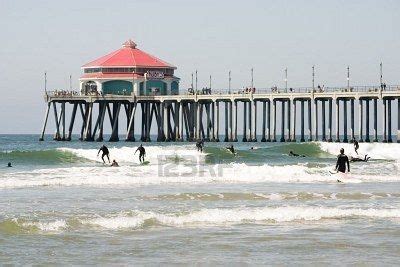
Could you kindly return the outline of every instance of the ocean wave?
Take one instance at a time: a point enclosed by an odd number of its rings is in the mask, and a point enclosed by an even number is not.
[[[396,208],[348,208],[326,207],[294,206],[279,206],[277,207],[257,207],[235,208],[206,208],[195,211],[183,211],[172,213],[164,213],[149,211],[135,210],[127,212],[122,212],[100,216],[97,215],[93,217],[89,216],[69,219],[59,219],[40,221],[30,221],[18,219],[8,219],[0,222],[0,232],[15,233],[26,233],[49,232],[56,233],[69,230],[75,230],[84,228],[112,230],[141,229],[157,226],[178,227],[206,227],[218,225],[251,224],[276,223],[289,222],[318,221],[325,220],[329,221],[336,220],[361,218],[378,219],[395,219],[400,218],[400,209]]]
[[[394,143],[359,143],[359,148],[358,153],[362,156],[367,155],[374,159],[391,160],[400,161],[400,144]],[[318,146],[323,150],[333,155],[338,155],[341,148],[344,148],[346,154],[354,157],[358,156],[354,150],[354,145],[350,143],[337,143],[321,142],[317,142]]]
[[[47,150],[23,150],[1,151],[0,154],[0,160],[10,161],[14,163],[31,164],[35,165],[36,164],[55,164],[72,163],[81,162],[85,160],[85,158],[80,157],[74,153],[67,151],[63,151],[56,149],[51,149]]]
[[[99,166],[37,169],[32,171],[12,172],[0,173],[0,188],[12,188],[42,186],[112,186],[116,185],[121,186],[139,186],[155,184],[169,184],[174,183],[193,184],[216,183],[260,183],[264,182],[279,183],[336,183],[337,179],[350,183],[375,182],[387,182],[400,181],[400,177],[397,170],[390,174],[342,174],[333,175],[329,173],[333,166],[317,167],[310,168],[304,165],[300,165],[272,166],[267,164],[261,165],[248,165],[244,163],[238,163],[207,165],[200,164],[194,165],[170,164],[150,165],[144,166],[136,164],[116,168],[103,165]]]
[[[204,159],[207,154],[198,152],[193,145],[185,145],[163,146],[155,146],[151,145],[145,147],[146,151],[146,160],[150,161],[151,164],[163,162],[172,162],[176,163],[185,162],[204,162]],[[114,147],[109,147],[110,155],[110,160],[114,159],[118,162],[140,163],[138,157],[138,153],[135,154],[137,147],[122,147],[118,148]],[[58,148],[59,151],[71,153],[79,157],[87,159],[93,161],[102,162],[101,156],[97,156],[98,150],[96,149],[83,149],[69,148],[65,147],[63,148]]]

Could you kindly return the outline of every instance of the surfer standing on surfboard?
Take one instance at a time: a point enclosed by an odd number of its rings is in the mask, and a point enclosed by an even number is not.
[[[340,149],[340,153],[338,156],[336,165],[335,170],[338,172],[345,173],[346,171],[346,164],[347,166],[347,172],[350,172],[350,166],[348,157],[344,153],[344,149],[342,148]]]
[[[137,151],[139,151],[139,160],[142,164],[145,160],[145,156],[146,154],[145,149],[142,145],[142,143],[137,149],[134,154],[136,154]]]

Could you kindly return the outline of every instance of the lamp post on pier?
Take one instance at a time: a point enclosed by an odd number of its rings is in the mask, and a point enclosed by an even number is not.
[[[347,88],[349,92],[350,90],[350,75],[349,66],[347,66]]]
[[[251,90],[254,86],[253,72],[253,68],[251,68]]]
[[[285,93],[287,93],[287,88],[288,80],[287,76],[289,74],[287,72],[287,68],[285,68]]]
[[[228,92],[230,95],[231,91],[231,71],[229,71],[228,76]]]
[[[312,69],[312,88],[314,92],[315,86],[315,67],[313,64]]]

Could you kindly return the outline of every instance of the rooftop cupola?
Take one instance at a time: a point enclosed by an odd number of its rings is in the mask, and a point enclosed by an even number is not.
[[[129,40],[123,43],[123,47],[126,48],[130,48],[135,49],[137,45],[135,42],[130,39]]]

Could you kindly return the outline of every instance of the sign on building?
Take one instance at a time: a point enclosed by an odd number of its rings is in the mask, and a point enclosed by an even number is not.
[[[160,71],[155,71],[156,70],[152,71],[147,71],[147,73],[146,78],[149,79],[163,79],[164,77],[164,72]]]

